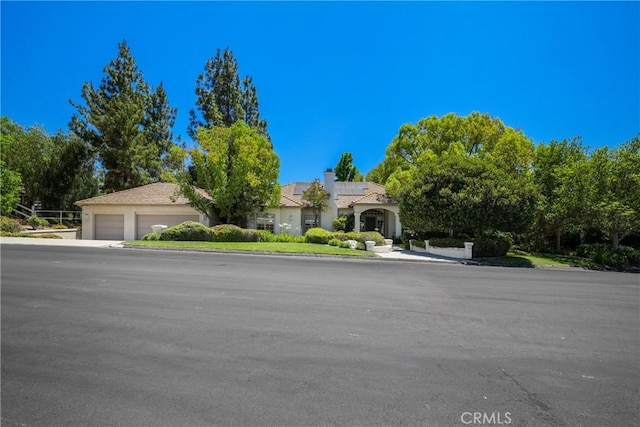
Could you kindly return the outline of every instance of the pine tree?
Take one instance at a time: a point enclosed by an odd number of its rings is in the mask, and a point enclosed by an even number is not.
[[[190,110],[190,121],[188,133],[191,138],[196,138],[197,129],[201,127],[207,129],[214,127],[228,127],[241,120],[265,137],[269,138],[266,121],[260,119],[257,92],[251,77],[247,76],[241,80],[238,73],[238,64],[231,50],[227,48],[222,52],[218,49],[215,57],[207,60],[203,73],[198,76],[196,83],[196,110]]]
[[[104,68],[105,75],[97,89],[89,82],[83,84],[82,95],[85,106],[69,101],[78,110],[78,114],[73,116],[70,125],[71,130],[83,140],[89,143],[96,152],[105,174],[103,190],[107,192],[116,191],[134,187],[158,180],[164,159],[168,153],[172,144],[171,128],[175,119],[176,110],[170,107],[162,83],[153,93],[145,81],[125,41],[118,45],[119,55]]]
[[[363,180],[363,176],[359,173],[357,169],[353,163],[353,158],[351,152],[346,152],[342,154],[335,168],[336,181],[347,182],[351,182],[355,181],[358,182]]]

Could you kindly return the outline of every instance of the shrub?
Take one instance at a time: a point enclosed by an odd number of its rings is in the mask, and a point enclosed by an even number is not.
[[[332,233],[319,227],[315,227],[308,230],[305,234],[305,242],[309,243],[322,244],[327,244],[332,237]]]
[[[258,241],[265,242],[274,242],[276,241],[276,237],[273,233],[268,230],[257,230],[258,234],[259,234],[260,240]]]
[[[235,225],[229,224],[220,224],[211,228],[214,236],[213,239],[218,242],[254,242],[263,241],[262,238],[270,238],[263,231],[251,229],[243,229]]]
[[[411,245],[422,248],[424,248],[426,247],[425,242],[424,240],[417,240],[411,239],[410,241]]]
[[[29,217],[28,221],[27,222],[34,230],[38,228],[39,227],[41,228],[49,225],[48,221],[47,220],[36,215]]]
[[[374,241],[376,246],[383,246],[386,244],[384,238],[380,233],[374,231],[372,232],[352,232],[346,233],[347,238],[351,240],[355,240],[364,244],[367,241]]]
[[[349,240],[347,236],[347,233],[343,231],[337,231],[333,233],[333,238],[343,241]]]
[[[583,244],[579,246],[576,251],[577,256],[589,258],[598,264],[601,264],[620,269],[627,266],[633,266],[640,267],[640,250],[635,249],[630,247],[626,247],[618,251],[614,251],[608,243],[597,243],[595,244]]]
[[[336,238],[331,238],[328,242],[328,243],[330,246],[334,246],[339,247],[342,242],[342,241]]]
[[[0,230],[4,232],[11,233],[19,233],[22,229],[22,228],[19,222],[13,219],[8,217],[3,216],[1,217],[0,218]]]
[[[168,241],[172,240],[175,241],[214,241],[215,236],[213,230],[198,222],[187,221],[180,224],[165,229],[160,235],[159,240]]]
[[[365,244],[359,241],[357,241],[356,245],[356,249],[359,250],[366,250],[366,248]]]
[[[433,238],[429,240],[430,246],[446,248],[464,248],[464,240],[457,238],[445,237],[447,238]]]
[[[235,225],[229,224],[220,224],[211,228],[214,234],[214,240],[218,242],[241,242],[244,238],[243,229]]]
[[[346,215],[342,215],[333,219],[332,224],[334,230],[337,231],[346,231],[347,217]]]
[[[68,229],[69,227],[63,224],[55,224],[50,228],[55,229]]]
[[[160,240],[161,233],[155,233],[151,232],[153,233],[148,233],[143,236],[142,239],[144,241],[155,241]]]
[[[351,246],[349,242],[345,241],[339,241],[338,247],[342,248],[351,249]]]
[[[472,250],[473,252],[473,257],[501,257],[506,255],[511,246],[508,240],[502,238],[494,237],[492,238],[485,237],[481,238],[477,238],[473,240],[474,245]]]

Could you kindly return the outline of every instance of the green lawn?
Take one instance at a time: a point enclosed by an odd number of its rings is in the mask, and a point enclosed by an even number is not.
[[[479,258],[478,261],[484,264],[507,266],[534,267],[574,267],[597,268],[597,264],[587,259],[569,256],[552,254],[531,253],[523,251],[510,251],[505,257],[485,258]]]
[[[240,251],[297,254],[317,254],[347,256],[358,257],[376,257],[374,253],[357,250],[341,248],[326,245],[303,243],[252,242],[198,242],[176,241],[145,241],[137,240],[124,242],[126,247],[146,247],[159,248],[190,249],[222,251]]]

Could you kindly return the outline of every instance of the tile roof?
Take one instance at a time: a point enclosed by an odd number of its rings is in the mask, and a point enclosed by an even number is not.
[[[338,208],[347,208],[351,207],[355,204],[393,204],[398,203],[386,196],[386,191],[384,186],[371,182],[362,182],[358,183],[344,182],[336,182],[335,190],[338,192],[337,196],[334,200]],[[301,188],[306,188],[311,182],[294,182],[281,187],[281,198],[280,203],[281,207],[301,207],[306,204],[299,193]]]
[[[77,206],[94,205],[184,205],[189,204],[189,201],[179,193],[179,185],[172,183],[153,183],[147,185],[120,191],[91,198],[82,200],[76,202]],[[204,190],[197,188],[198,193],[211,201],[210,197]]]

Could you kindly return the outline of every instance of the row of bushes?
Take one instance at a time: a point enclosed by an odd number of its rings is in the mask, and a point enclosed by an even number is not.
[[[349,232],[339,231],[335,232],[331,232],[321,228],[310,228],[304,235],[306,243],[327,244],[333,239],[341,241],[353,240],[360,243],[364,246],[366,241],[374,241],[377,246],[385,246],[385,239],[379,232],[357,232],[353,231]]]
[[[332,232],[319,228],[309,229],[304,236],[296,236],[288,234],[274,234],[269,231],[261,230],[243,229],[234,225],[227,224],[208,227],[198,222],[188,221],[168,228],[161,233],[149,233],[143,236],[143,240],[186,241],[231,242],[271,242],[328,244],[341,247],[350,247],[347,240],[355,240],[358,244],[358,248],[365,249],[365,241],[373,241],[379,246],[385,244],[383,236],[376,232]]]
[[[576,251],[576,255],[580,257],[589,258],[596,263],[619,269],[631,266],[636,267],[640,267],[640,250],[628,247],[614,251],[610,244],[602,243],[597,243],[595,244],[582,244],[577,247]]]

